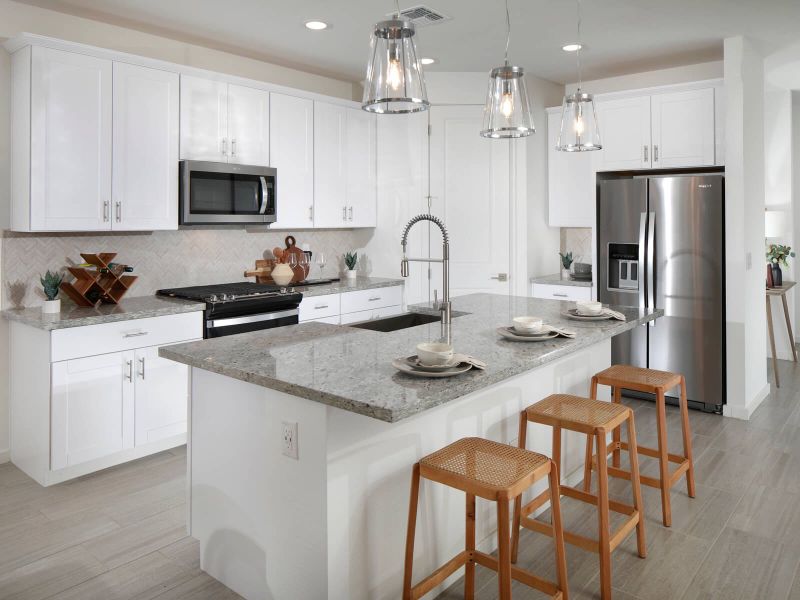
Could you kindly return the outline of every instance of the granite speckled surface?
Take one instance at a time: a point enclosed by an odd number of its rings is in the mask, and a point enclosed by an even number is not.
[[[159,350],[160,356],[192,366],[389,422],[395,422],[497,383],[609,338],[662,315],[660,310],[614,307],[626,315],[627,322],[612,321],[586,322],[567,319],[561,313],[575,304],[571,302],[486,294],[475,294],[454,298],[453,309],[468,313],[452,320],[452,341],[456,351],[472,355],[489,363],[485,371],[472,370],[456,377],[445,379],[421,379],[399,373],[390,365],[393,359],[414,354],[417,343],[438,339],[443,333],[439,322],[388,333],[317,323],[306,323],[286,327],[164,347]],[[494,330],[499,326],[508,325],[513,316],[538,315],[548,323],[577,330],[576,339],[556,338],[547,342],[525,343],[503,340]]]
[[[302,293],[304,297],[311,297],[323,295],[356,291],[386,287],[400,286],[404,286],[404,280],[400,279],[365,277],[358,277],[354,280],[346,280],[343,275],[341,280],[330,284],[326,284],[307,286],[294,286],[297,291]]]
[[[561,279],[560,274],[555,274],[539,277],[533,277],[530,279],[530,283],[534,283],[552,285],[559,285],[579,287],[592,287],[593,283],[592,281],[578,281],[570,279],[567,280]]]
[[[120,304],[102,304],[96,308],[79,307],[62,301],[62,312],[54,314],[44,314],[40,307],[4,310],[1,314],[6,319],[20,322],[30,326],[49,331],[59,329],[92,325],[111,322],[137,319],[183,313],[201,311],[205,308],[205,304],[195,302],[152,296],[124,298]]]

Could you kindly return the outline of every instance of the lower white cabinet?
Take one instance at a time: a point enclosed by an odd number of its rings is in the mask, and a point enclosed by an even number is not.
[[[158,347],[149,347],[136,350],[134,354],[133,377],[135,415],[134,422],[134,443],[137,447],[187,433],[187,407],[189,392],[189,370],[188,366],[158,356]]]
[[[370,289],[308,297],[303,299],[299,308],[299,322],[322,322],[334,324],[346,324],[398,314],[403,312],[403,285]]]
[[[375,309],[345,314],[341,315],[341,325],[345,325],[359,322],[384,318],[400,314],[404,311],[402,306],[389,306]]]
[[[584,286],[573,286],[554,284],[545,284],[533,283],[532,288],[531,295],[536,298],[574,301],[581,300],[592,300],[592,287]]]

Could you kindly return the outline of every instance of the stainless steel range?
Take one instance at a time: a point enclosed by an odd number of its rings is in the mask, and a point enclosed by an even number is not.
[[[249,282],[232,283],[157,290],[158,295],[201,302],[205,302],[206,306],[204,313],[204,338],[211,338],[289,325],[298,323],[299,305],[303,296],[292,288]]]

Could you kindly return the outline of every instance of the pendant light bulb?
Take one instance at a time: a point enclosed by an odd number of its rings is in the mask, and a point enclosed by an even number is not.
[[[500,108],[501,112],[507,119],[511,117],[514,111],[514,107],[513,96],[509,93],[504,93],[501,101]]]

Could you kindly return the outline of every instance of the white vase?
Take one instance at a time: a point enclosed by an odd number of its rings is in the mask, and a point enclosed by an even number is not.
[[[286,286],[291,282],[294,276],[294,273],[291,267],[287,264],[283,263],[279,263],[271,270],[271,276],[275,283],[280,286]]]
[[[61,307],[61,300],[57,298],[53,300],[47,300],[43,303],[42,308],[42,312],[46,314],[51,314],[60,313]]]
[[[357,270],[355,269],[348,269],[346,270],[345,271],[345,275],[346,279],[351,280],[353,280],[357,278]]]

